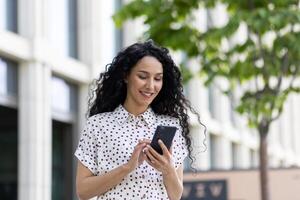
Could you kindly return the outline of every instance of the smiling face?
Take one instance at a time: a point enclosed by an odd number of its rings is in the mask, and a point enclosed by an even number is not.
[[[163,68],[161,63],[154,57],[149,56],[145,56],[140,60],[137,63],[131,70],[125,80],[127,83],[127,95],[125,100],[124,107],[129,111],[135,111],[138,113],[145,111],[161,90],[163,83]],[[136,113],[130,112],[134,114]]]

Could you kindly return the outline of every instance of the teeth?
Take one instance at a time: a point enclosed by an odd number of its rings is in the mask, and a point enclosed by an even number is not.
[[[152,94],[153,93],[140,92],[144,95],[150,97]]]

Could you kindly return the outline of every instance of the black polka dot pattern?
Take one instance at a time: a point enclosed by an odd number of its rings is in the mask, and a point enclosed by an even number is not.
[[[172,147],[173,157],[173,162],[176,169],[182,164],[184,159],[187,155],[187,150],[185,141],[181,134],[181,129],[178,119],[169,116],[161,115],[156,115],[150,108],[142,114],[136,117],[128,112],[120,105],[112,112],[103,113],[95,115],[89,118],[83,131],[75,155],[94,175],[98,175],[103,174],[127,162],[130,158],[132,152],[139,139],[147,138],[152,139],[155,130],[158,125],[163,125],[176,126],[178,129],[174,138]],[[104,194],[98,197],[98,199],[126,199],[130,200],[141,199],[169,199],[164,185],[161,173],[157,171],[145,162],[137,168],[123,179],[121,183],[112,188]]]

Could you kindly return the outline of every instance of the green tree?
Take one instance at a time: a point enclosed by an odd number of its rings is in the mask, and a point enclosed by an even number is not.
[[[267,168],[268,164],[267,155],[267,137],[271,123],[279,117],[282,112],[284,103],[290,93],[300,91],[296,81],[300,74],[299,70],[300,64],[300,23],[299,0],[275,0],[271,1],[263,0],[148,0],[133,0],[116,13],[113,17],[116,25],[120,27],[127,20],[141,17],[147,28],[144,34],[144,38],[151,38],[161,45],[166,46],[174,50],[184,51],[188,58],[198,59],[201,66],[199,73],[204,75],[205,84],[209,84],[219,77],[228,81],[229,88],[225,93],[229,95],[233,88],[240,85],[247,85],[251,84],[256,86],[244,90],[236,109],[241,114],[246,116],[250,126],[256,128],[260,136],[260,166],[261,200],[270,200],[268,185],[268,179]],[[205,30],[199,30],[195,25],[195,11],[203,7],[209,13],[211,9],[220,3],[225,6],[228,14],[228,20],[226,24],[220,27],[212,26]],[[246,29],[245,40],[241,42],[231,42],[235,34],[242,25]],[[191,78],[190,72],[184,68],[185,77]]]

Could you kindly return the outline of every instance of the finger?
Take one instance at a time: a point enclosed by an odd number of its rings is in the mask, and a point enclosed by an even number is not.
[[[156,158],[152,155],[149,149],[150,148],[146,148],[145,152],[146,154],[146,159],[150,161],[148,162],[155,163],[156,162]]]
[[[133,152],[133,156],[137,156],[138,157],[140,153],[146,145],[145,143],[141,143],[141,144],[136,145]]]
[[[146,154],[143,152],[141,156],[141,159],[144,160],[146,159]]]
[[[155,151],[150,145],[147,145],[147,148],[148,150],[151,154],[156,160],[159,160],[163,159],[160,157],[162,157],[157,151],[156,153],[156,149]]]
[[[144,139],[143,138],[138,140],[139,144],[144,143]]]
[[[150,159],[147,157],[146,156],[146,161],[151,167],[156,168],[154,165],[154,163],[152,163]]]
[[[146,157],[145,161],[151,166],[156,169],[158,169],[159,163],[159,161],[155,160],[155,159],[149,151],[149,155],[146,155]]]
[[[143,139],[144,142],[150,144],[151,142],[151,140],[149,139],[145,139],[147,138]]]
[[[138,159],[139,165],[140,165],[145,161],[146,157],[145,153],[141,152]]]
[[[159,139],[158,142],[163,152],[163,155],[169,155],[170,153],[168,149],[162,141],[162,140]]]
[[[141,138],[143,139],[139,139],[139,143],[143,143],[150,144],[151,142],[152,141],[146,138]]]

